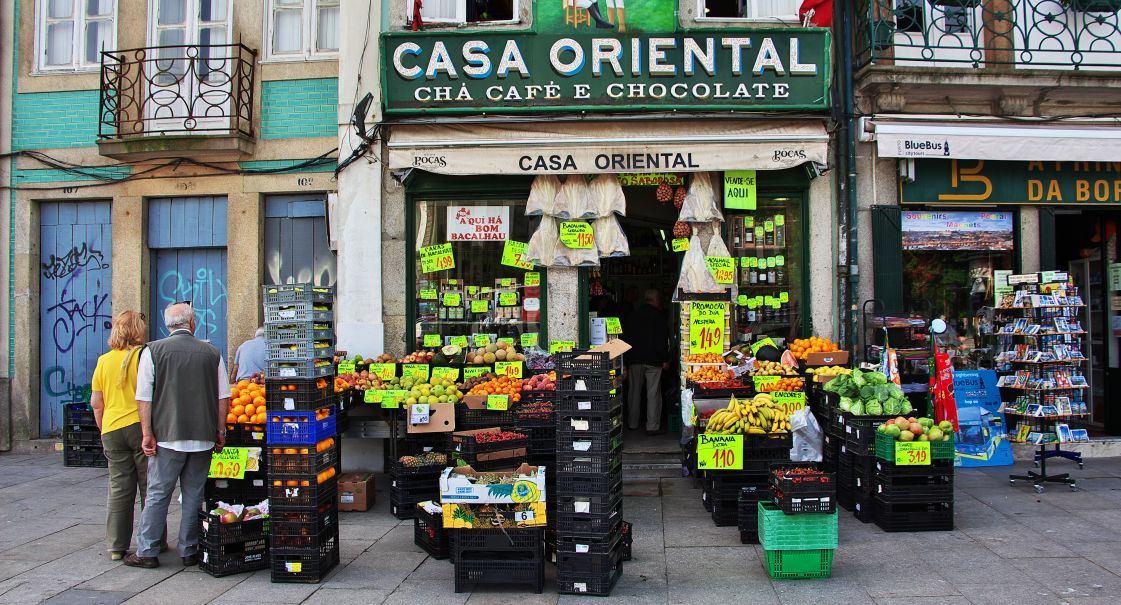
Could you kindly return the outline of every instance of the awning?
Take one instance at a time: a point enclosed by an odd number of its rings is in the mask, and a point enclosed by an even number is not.
[[[1121,161],[1121,127],[1054,125],[1048,124],[1032,125],[962,124],[881,121],[873,119],[871,123],[871,134],[877,145],[877,152],[880,157],[911,158],[975,159],[1017,161]]]
[[[390,170],[413,168],[448,175],[573,174],[651,172],[690,172],[736,170],[775,170],[793,167],[808,162],[827,164],[829,137],[821,120],[756,121],[691,120],[636,121],[609,121],[509,123],[407,124],[390,125],[388,143]]]

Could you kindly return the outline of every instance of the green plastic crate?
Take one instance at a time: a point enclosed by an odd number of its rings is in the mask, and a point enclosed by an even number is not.
[[[885,433],[876,432],[875,451],[877,458],[891,463],[895,463],[895,444],[898,442],[892,437]],[[955,450],[953,437],[947,441],[938,441],[930,442],[931,446],[931,459],[936,460],[953,460],[955,457]]]
[[[770,577],[776,580],[826,578],[831,575],[831,567],[834,549],[788,550],[767,550],[765,553],[766,566]]]
[[[838,513],[801,513],[794,515],[787,515],[771,501],[759,501],[758,506],[758,528],[760,544],[767,550],[788,550],[792,551],[820,549],[835,549],[838,545]]]

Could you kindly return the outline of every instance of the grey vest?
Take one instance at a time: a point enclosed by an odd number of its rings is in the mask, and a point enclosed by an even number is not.
[[[214,441],[217,433],[217,413],[218,393],[217,378],[220,354],[216,347],[197,339],[190,333],[180,332],[149,344],[154,367],[154,382],[152,408],[152,424],[156,439],[161,442],[187,440]]]

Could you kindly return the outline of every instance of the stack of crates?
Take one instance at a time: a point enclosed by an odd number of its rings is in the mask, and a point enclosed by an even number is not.
[[[759,544],[758,517],[758,502],[772,498],[766,483],[741,487],[737,503],[738,507],[737,518],[741,544]]]
[[[838,501],[845,508],[853,511],[855,517],[866,524],[872,522],[873,513],[872,490],[873,470],[875,459],[876,428],[890,417],[884,416],[857,416],[838,410],[834,425],[840,432],[839,440],[840,450],[837,460],[838,486]]]
[[[538,594],[543,593],[544,579],[544,554],[543,529],[536,527],[501,529],[453,529],[450,550],[455,569],[454,590],[459,594],[476,584],[531,585]]]
[[[94,467],[103,468],[107,467],[107,460],[104,455],[100,431],[97,427],[93,411],[89,403],[65,403],[65,421],[63,438],[64,454],[64,466],[71,467]]]
[[[954,445],[953,440],[930,442],[930,457],[920,459],[924,464],[909,465],[897,464],[895,458],[895,441],[890,435],[880,434],[877,438],[873,480],[873,521],[882,529],[889,532],[910,531],[953,531],[954,477]]]
[[[309,284],[264,286],[268,364],[266,375],[267,436],[270,453],[268,460],[268,488],[271,518],[269,540],[272,582],[320,582],[339,561],[337,490],[341,444],[337,432],[338,415],[335,403],[333,380],[334,368],[333,289],[316,287]]]
[[[413,518],[415,514],[417,504],[426,501],[434,501],[439,502],[439,479],[442,472],[449,464],[431,464],[423,463],[415,466],[394,461],[390,468],[390,511],[393,516],[401,520]]]
[[[707,470],[704,475],[702,491],[702,503],[711,514],[714,524],[719,527],[742,525],[740,518],[740,503],[743,489],[748,489],[750,494],[756,491],[767,492],[767,475],[763,473],[719,470],[715,471]]]
[[[269,568],[267,541],[269,522],[267,518],[223,523],[219,515],[211,514],[221,503],[244,508],[259,508],[268,500],[267,477],[268,450],[263,426],[251,427],[243,423],[227,424],[226,448],[247,448],[247,460],[242,478],[207,478],[202,507],[198,512],[200,541],[199,556],[200,569],[216,577]]]
[[[616,392],[617,366],[606,352],[575,351],[557,354],[556,428],[556,558],[558,591],[563,594],[608,595],[622,572],[623,538],[622,500],[622,403]]]

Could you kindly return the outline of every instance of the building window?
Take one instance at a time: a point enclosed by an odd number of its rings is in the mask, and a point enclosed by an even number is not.
[[[803,0],[699,0],[702,18],[717,19],[735,18],[769,20],[798,20],[798,10]]]
[[[424,0],[420,12],[422,21],[426,23],[506,22],[516,21],[518,13],[518,0]],[[408,11],[406,19],[407,23],[412,23],[414,10],[414,0],[408,0]]]
[[[339,47],[339,30],[340,0],[270,0],[268,31],[270,59],[307,59],[337,54]]]
[[[115,32],[116,0],[43,0],[38,3],[37,18],[38,41],[37,58],[37,69],[43,71],[66,70],[96,70],[100,64],[100,51],[113,50],[116,43]]]

